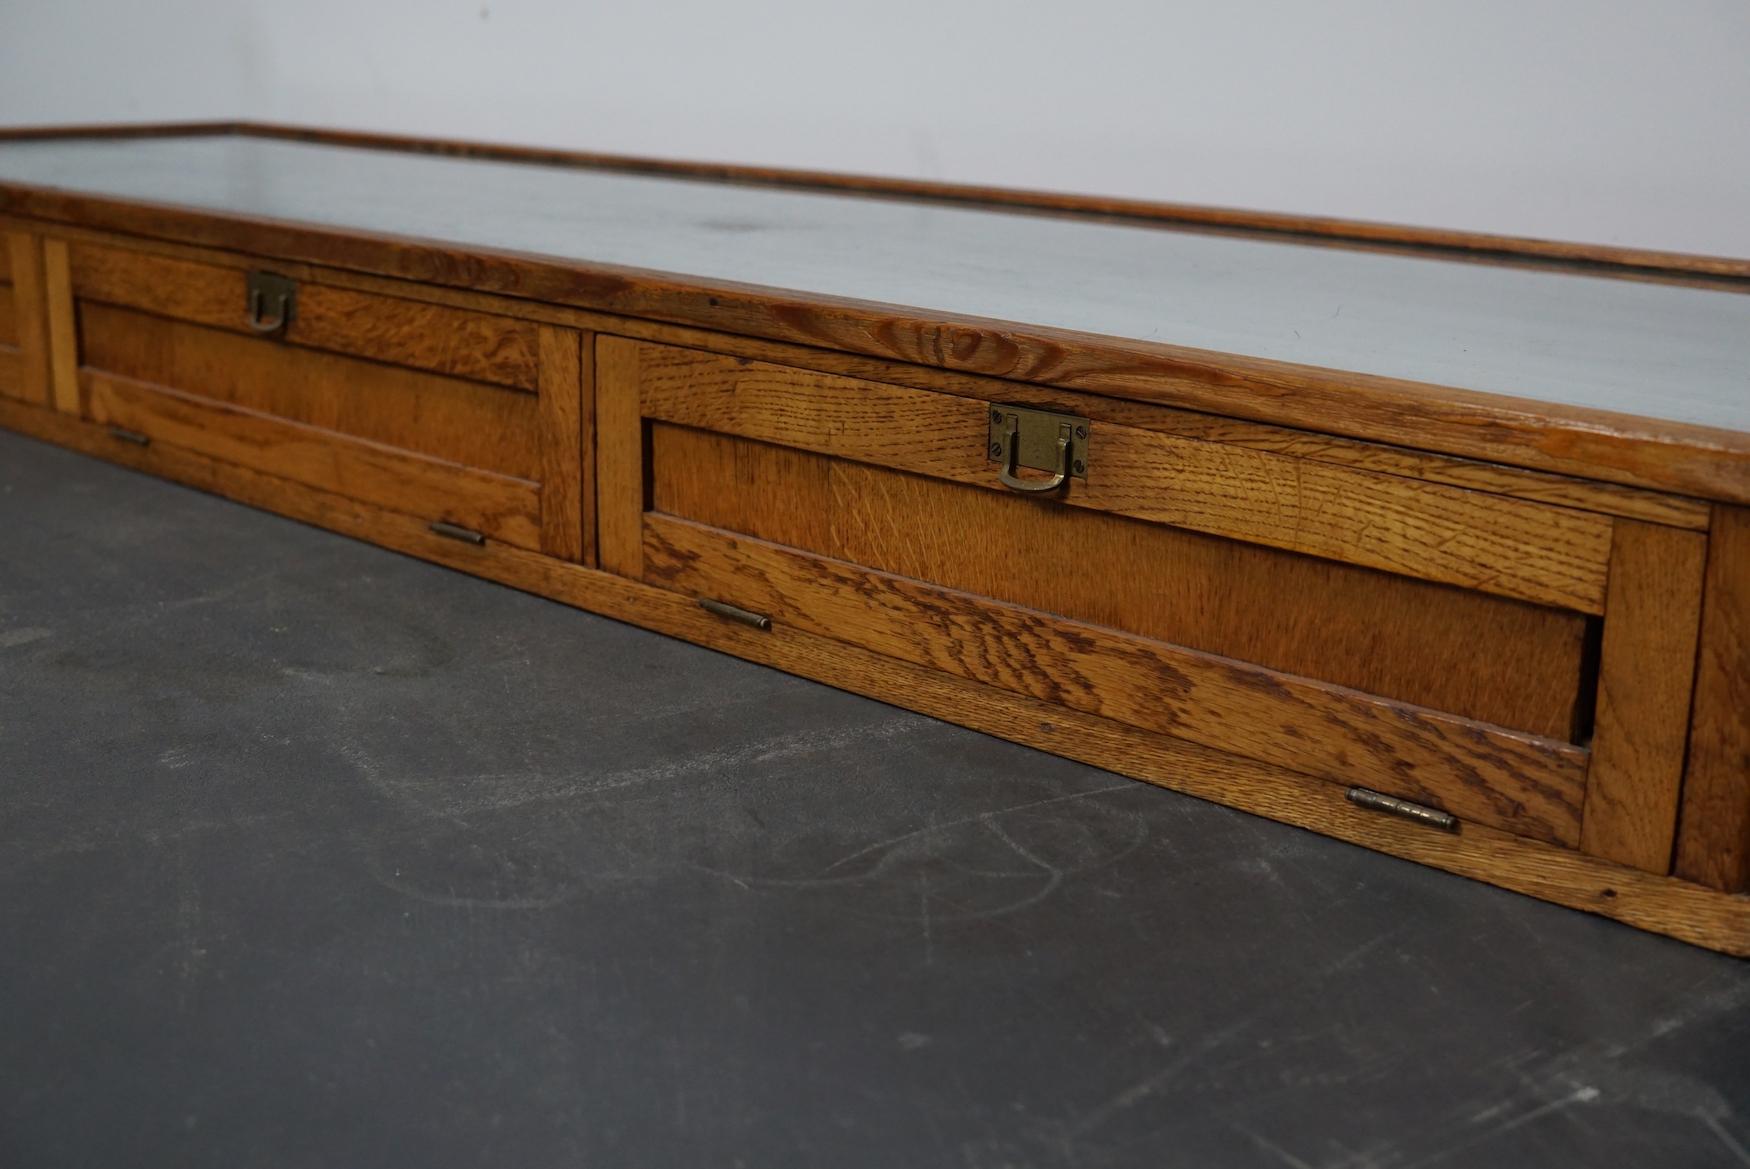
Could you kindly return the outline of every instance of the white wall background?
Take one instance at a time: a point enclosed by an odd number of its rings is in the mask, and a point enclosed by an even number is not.
[[[1742,0],[1057,0],[886,0],[858,5],[812,0],[0,0],[0,123],[240,117],[1189,201],[1750,256],[1750,4]]]

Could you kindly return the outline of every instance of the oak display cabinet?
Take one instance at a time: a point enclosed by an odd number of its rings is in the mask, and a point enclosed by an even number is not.
[[[252,126],[216,125],[9,132],[0,141],[0,425],[588,609],[1138,778],[1734,954],[1750,953],[1750,262],[1210,210]]]

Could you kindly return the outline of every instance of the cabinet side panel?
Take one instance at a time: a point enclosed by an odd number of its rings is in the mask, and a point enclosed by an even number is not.
[[[1699,534],[1631,520],[1618,520],[1613,537],[1598,689],[1597,720],[1584,809],[1582,848],[1587,852],[1652,872],[1669,872],[1686,743],[1707,539]]]
[[[1750,891],[1750,508],[1716,507],[1711,530],[1688,762],[1683,794],[1675,870],[1684,879],[1735,892]]]

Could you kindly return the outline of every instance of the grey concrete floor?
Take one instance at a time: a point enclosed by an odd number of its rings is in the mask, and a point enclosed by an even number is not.
[[[11,1166],[1179,1166],[1750,1166],[1750,965],[1192,800],[734,660],[2,433],[0,437],[0,1165]]]

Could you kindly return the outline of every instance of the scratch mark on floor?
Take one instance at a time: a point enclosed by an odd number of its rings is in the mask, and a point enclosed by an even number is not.
[[[827,865],[821,872],[823,876],[866,855],[884,850],[911,840],[958,827],[981,822],[987,823],[996,818],[1039,807],[1091,798],[1114,792],[1139,790],[1136,783],[1127,781],[1123,784],[1034,801],[941,823],[933,824],[865,846]]]
[[[1246,1018],[1238,1021],[1209,1036],[1190,1050],[1140,1080],[1134,1082],[1084,1114],[1066,1128],[1066,1136],[1072,1139],[1080,1137],[1100,1127],[1113,1117],[1132,1108],[1152,1095],[1195,1063],[1201,1061],[1252,1025],[1253,1018]]]
[[[27,627],[0,632],[0,649],[23,646],[52,637],[52,630],[40,627]]]
[[[1236,1122],[1232,1126],[1264,1150],[1292,1169],[1315,1169],[1311,1164],[1266,1138],[1261,1134]]]
[[[1727,1131],[1716,1117],[1708,1113],[1704,1112],[1699,1114],[1699,1119],[1737,1159],[1740,1164],[1750,1168],[1750,1151]]]
[[[1038,892],[1018,902],[1006,906],[999,912],[1008,913],[1035,904],[1043,900],[1060,887],[1064,879],[1064,870],[1043,860],[1016,841],[1003,829],[995,818],[989,818],[982,821],[984,827],[1018,855],[1047,874],[1046,883]]]
[[[853,727],[828,730],[808,729],[774,736],[739,747],[692,754],[559,782],[535,791],[527,790],[528,783],[553,780],[550,769],[390,778],[382,777],[371,762],[364,776],[373,787],[431,815],[462,821],[457,817],[604,796],[617,791],[727,771],[753,764],[764,764],[937,730],[938,725],[905,717],[869,727]],[[470,783],[479,790],[435,799],[416,799],[408,789],[428,789],[441,785],[449,787]],[[348,745],[340,751],[357,765],[363,753]]]
[[[538,910],[550,908],[574,899],[580,891],[575,885],[562,885],[547,895],[531,896],[481,897],[434,891],[411,883],[403,878],[399,870],[391,870],[375,856],[366,854],[364,860],[368,873],[384,888],[427,904],[442,908],[509,910]]]
[[[1324,966],[1319,971],[1319,977],[1326,977],[1346,971],[1351,968],[1373,951],[1397,936],[1400,931],[1391,931],[1380,934],[1353,948]]]
[[[928,872],[920,868],[919,873],[921,927],[924,944],[925,966],[931,968],[934,964],[934,950],[929,901]]]
[[[1595,1102],[1602,1096],[1598,1088],[1587,1085],[1581,1085],[1565,1095],[1522,1113],[1466,1140],[1450,1145],[1415,1163],[1405,1169],[1419,1169],[1442,1162],[1453,1156],[1481,1145],[1547,1116],[1562,1112],[1574,1104]]]
[[[200,941],[202,918],[200,893],[187,843],[179,840],[175,847],[176,904],[173,913],[176,965],[178,979],[177,996],[179,1008],[186,1011],[190,1004],[190,992],[193,985],[200,977],[207,953]]]

